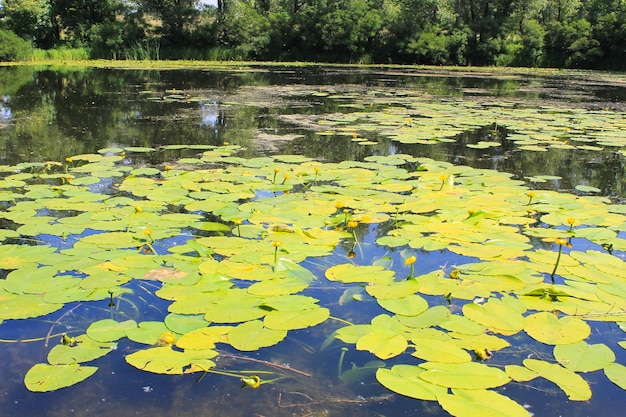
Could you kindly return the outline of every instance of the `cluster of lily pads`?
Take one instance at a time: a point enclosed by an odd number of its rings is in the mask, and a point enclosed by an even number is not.
[[[360,133],[352,139],[362,145],[372,145],[378,143],[370,138],[372,133],[379,134],[403,144],[438,144],[444,142],[456,142],[458,134],[485,126],[504,127],[508,130],[507,140],[513,141],[517,149],[524,151],[544,152],[553,149],[563,149],[591,151],[611,150],[626,157],[626,143],[624,132],[626,125],[625,113],[606,109],[588,109],[581,107],[562,107],[555,103],[533,102],[529,100],[521,101],[506,99],[495,101],[491,98],[469,100],[455,97],[439,98],[423,92],[418,96],[410,89],[370,89],[365,93],[351,89],[347,86],[325,86],[313,91],[304,87],[299,90],[291,86],[281,89],[272,88],[275,93],[282,93],[286,96],[298,96],[309,99],[320,99],[336,103],[342,112],[313,116],[305,114],[283,115],[286,121],[314,129],[321,135],[347,134]],[[468,148],[481,149],[502,146],[501,141],[496,138],[466,144]]]
[[[64,334],[48,354],[47,363],[35,364],[24,378],[30,391],[52,391],[84,381],[98,369],[85,364],[112,352],[123,337],[137,343],[137,349],[124,358],[130,365],[151,373],[174,374],[215,372],[220,343],[246,353],[281,343],[291,331],[326,324],[331,328],[327,343],[345,343],[394,364],[377,368],[376,379],[391,391],[420,400],[436,401],[453,416],[495,415],[528,416],[528,410],[496,389],[512,381],[528,383],[539,377],[555,383],[573,402],[590,400],[593,391],[581,374],[602,370],[609,380],[626,390],[626,366],[617,363],[613,349],[626,348],[626,341],[589,344],[592,322],[614,322],[626,332],[626,239],[626,207],[601,197],[532,190],[508,174],[462,166],[402,154],[369,157],[363,162],[324,163],[295,154],[253,158],[237,157],[237,146],[204,147],[200,156],[157,167],[139,167],[128,163],[134,155],[155,150],[148,148],[105,148],[97,154],[74,155],[62,162],[30,163],[0,167],[1,241],[0,320],[18,320],[44,316],[80,302],[114,302],[127,295],[133,282],[150,281],[158,284],[152,295],[170,303],[161,320],[115,320],[107,317],[90,323],[81,334]],[[332,316],[334,307],[304,293],[320,281],[344,287],[352,300],[374,299],[385,312],[360,324]],[[545,346],[553,346],[550,357],[524,359],[497,353],[515,348],[514,336],[524,334]],[[419,265],[428,252],[459,254],[465,262],[428,270]],[[377,260],[355,254],[368,243],[391,254]],[[312,258],[337,261],[324,268],[323,274],[306,266]],[[242,383],[257,389],[264,381],[256,375],[242,376]],[[336,256],[341,245],[353,248],[344,256]]]

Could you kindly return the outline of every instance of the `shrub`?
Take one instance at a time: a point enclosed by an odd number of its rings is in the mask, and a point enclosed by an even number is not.
[[[27,60],[32,55],[32,49],[31,44],[11,31],[0,29],[0,61],[20,61]]]

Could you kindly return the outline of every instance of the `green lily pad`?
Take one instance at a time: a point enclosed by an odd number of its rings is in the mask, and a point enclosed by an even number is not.
[[[36,364],[26,373],[24,380],[27,390],[35,392],[45,392],[52,391],[71,386],[83,381],[91,376],[97,371],[98,367],[88,366],[82,366],[73,362],[72,364],[62,365]]]
[[[608,379],[618,386],[625,390],[626,390],[626,366],[622,365],[618,363],[612,363],[604,368],[604,372]]]
[[[433,401],[437,400],[438,395],[442,395],[446,393],[447,389],[439,385],[433,384],[421,378],[420,375],[424,373],[425,369],[418,366],[400,364],[394,366],[390,369],[381,369],[377,370],[376,375],[377,380],[384,386],[390,390],[405,396],[421,400]]]
[[[447,363],[427,362],[418,366],[427,370],[424,373],[420,374],[420,378],[437,385],[448,388],[456,388],[477,390],[502,386],[510,381],[509,376],[503,371],[497,368],[488,366],[484,364],[475,362],[453,363]]]
[[[75,344],[71,345],[60,344],[53,347],[48,354],[48,362],[52,365],[57,365],[88,362],[104,356],[111,352],[116,348],[117,344],[108,342],[98,342],[93,340],[85,335],[82,335],[75,338]]]
[[[339,264],[341,265],[336,265],[326,270],[325,275],[327,279],[344,283],[358,283],[362,282],[383,283],[388,283],[393,279],[394,273],[393,271],[384,270],[383,266],[356,266],[352,264]]]
[[[471,390],[453,389],[451,394],[442,394],[437,396],[437,399],[440,404],[447,412],[456,417],[470,417],[479,416],[502,417],[529,417],[533,415],[521,405],[508,397],[494,391],[484,390]]]
[[[559,318],[554,314],[547,312],[539,312],[526,317],[526,322],[524,328],[527,334],[540,342],[552,345],[569,344],[579,342],[588,337],[591,332],[590,327],[582,320],[576,317],[566,316]]]
[[[183,315],[171,313],[164,318],[164,323],[170,331],[181,334],[187,333],[197,329],[205,327],[208,324],[204,318],[204,315]]]
[[[264,347],[272,346],[283,340],[287,336],[287,331],[283,330],[275,330],[264,327],[263,322],[258,320],[252,320],[237,326],[228,333],[228,342],[235,348],[242,351],[254,351]]]
[[[43,316],[56,311],[62,308],[64,304],[50,304],[46,302],[38,295],[28,294],[20,295],[12,294],[0,288],[0,320],[15,319],[22,319]]]
[[[393,313],[404,316],[416,316],[422,313],[428,309],[428,303],[424,298],[419,295],[410,295],[405,297],[394,299],[377,299],[380,306]]]
[[[589,345],[582,341],[577,343],[560,345],[555,346],[554,351],[554,356],[562,366],[575,372],[590,372],[602,369],[614,362],[616,358],[612,350],[604,344],[597,344]]]
[[[148,345],[156,345],[163,333],[169,332],[169,328],[162,322],[152,321],[147,321],[145,322],[141,322],[135,327],[125,328],[125,335],[132,341]]]
[[[591,390],[588,384],[584,379],[574,372],[559,365],[535,359],[525,359],[523,362],[524,366],[535,372],[540,376],[558,385],[565,393],[570,400],[575,401],[588,401],[591,397]]]
[[[359,338],[356,342],[356,347],[357,349],[371,352],[379,358],[385,360],[399,355],[405,351],[408,346],[408,342],[405,336],[396,332],[374,327],[371,331]]]
[[[412,340],[416,350],[412,355],[421,359],[432,362],[455,363],[459,363],[470,362],[472,359],[468,352],[446,341],[423,338],[418,338]]]
[[[515,381],[522,382],[526,382],[532,380],[537,377],[538,377],[538,373],[531,370],[523,366],[515,365],[505,365],[505,371],[510,378]]]
[[[216,343],[228,343],[228,333],[235,327],[231,326],[210,326],[197,329],[186,333],[176,342],[176,346],[185,349],[201,350],[206,349],[213,349]]]
[[[217,366],[210,359],[218,355],[218,352],[210,349],[204,350],[188,350],[183,352],[174,350],[169,346],[163,346],[138,351],[126,356],[125,359],[127,363],[141,370],[159,374],[182,374],[193,365],[199,365],[205,370]],[[193,368],[199,370],[198,368]]]
[[[506,335],[512,335],[517,333],[523,329],[525,324],[525,320],[521,313],[523,313],[525,309],[520,310],[514,306],[499,299],[491,298],[485,304],[481,305],[470,303],[463,306],[463,312],[464,316],[484,326],[495,333],[500,333]]]
[[[290,311],[283,311],[277,310],[269,312],[263,319],[264,324],[268,329],[281,330],[289,330],[302,329],[315,326],[322,323],[328,319],[330,315],[330,310],[326,308],[320,307],[310,309]]]
[[[137,327],[137,323],[133,320],[127,320],[123,322],[118,322],[111,319],[104,319],[93,323],[86,329],[86,334],[92,339],[99,342],[110,342],[118,340],[121,338],[126,336],[126,331]]]

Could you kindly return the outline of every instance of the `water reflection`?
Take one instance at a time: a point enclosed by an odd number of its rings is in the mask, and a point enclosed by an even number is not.
[[[200,103],[201,125],[205,126],[214,127],[218,124],[220,116],[219,103],[214,101],[209,103],[202,102]]]
[[[13,115],[13,114],[12,110],[8,107],[8,103],[10,99],[10,96],[2,96],[0,103],[0,121],[4,122],[8,122],[12,119]]]

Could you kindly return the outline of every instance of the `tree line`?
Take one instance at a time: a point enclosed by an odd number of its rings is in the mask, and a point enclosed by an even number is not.
[[[21,50],[29,46],[44,50],[64,47],[85,49],[91,58],[128,59],[229,59],[449,65],[486,65],[624,70],[626,66],[626,0],[216,0],[216,5],[206,5],[197,0],[0,0],[0,61],[12,56],[6,50],[11,48]]]

